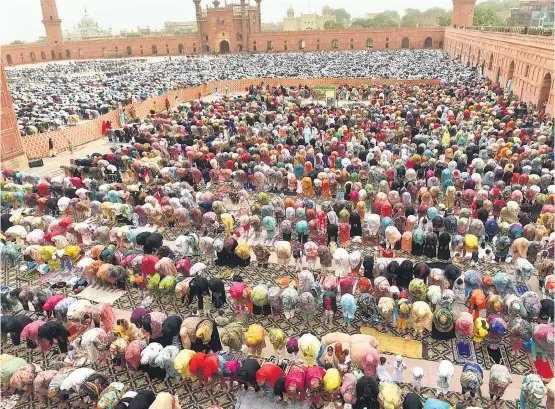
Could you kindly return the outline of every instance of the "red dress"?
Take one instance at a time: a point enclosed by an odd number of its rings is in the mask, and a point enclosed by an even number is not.
[[[281,377],[285,375],[284,371],[278,366],[274,364],[267,363],[262,365],[260,369],[256,372],[256,379],[257,383],[265,382],[268,385],[273,389],[277,380]]]
[[[347,243],[350,239],[350,224],[348,223],[344,223],[344,222],[339,224],[339,236],[341,243]]]

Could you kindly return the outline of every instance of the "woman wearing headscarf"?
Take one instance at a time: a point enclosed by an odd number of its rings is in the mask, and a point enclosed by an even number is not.
[[[542,380],[540,376],[535,374],[530,374],[524,377],[520,396],[520,407],[523,409],[534,409],[539,408],[543,399],[547,393],[547,389]]]
[[[22,314],[14,316],[4,315],[0,317],[0,328],[2,336],[2,343],[6,346],[7,335],[10,335],[13,345],[20,346],[21,338],[21,334],[25,327],[33,322],[32,318]],[[37,345],[34,345],[32,339],[27,338],[27,348],[33,348]]]
[[[256,359],[248,358],[243,361],[240,367],[237,371],[237,378],[239,382],[240,387],[243,387],[246,392],[249,388],[249,386],[253,387],[257,391],[258,387],[256,375],[258,371],[261,367],[259,363]]]
[[[285,376],[284,371],[278,366],[274,364],[270,363],[264,363],[256,373],[256,379],[258,387],[262,388],[270,395],[274,395],[276,381],[280,378]]]
[[[375,378],[371,376],[363,376],[357,381],[356,388],[357,401],[353,406],[354,409],[380,409],[378,398],[379,393],[378,384]]]
[[[181,346],[181,339],[179,338],[179,334],[180,330],[183,320],[179,315],[173,315],[168,317],[163,321],[162,326],[162,335],[159,340],[160,344],[164,347],[168,346],[173,344]]]
[[[161,392],[157,394],[155,399],[150,406],[149,409],[181,409],[177,395],[173,395],[167,392]]]
[[[201,343],[203,351],[207,352],[214,352],[216,353],[222,350],[222,346],[219,334],[218,328],[215,321],[211,319],[202,319],[198,324],[195,333],[197,341]]]
[[[149,333],[149,337],[151,341],[158,342],[158,340],[162,335],[162,327],[163,323],[167,317],[165,313],[155,311],[157,312],[152,312],[147,314],[144,318],[142,322],[142,326],[145,331]]]
[[[421,399],[416,393],[410,392],[405,396],[403,403],[402,409],[422,409],[423,405]]]
[[[512,382],[511,374],[508,368],[503,365],[495,364],[490,368],[489,387],[489,392],[491,401],[494,407],[498,408],[501,404],[500,400],[505,392],[507,388]]]
[[[49,321],[38,329],[38,336],[49,341],[52,345],[55,339],[56,340],[61,353],[67,353],[68,349],[68,339],[70,334],[63,324],[55,321]]]
[[[460,378],[461,385],[462,391],[462,398],[460,399],[466,400],[467,391],[470,395],[472,404],[475,400],[476,395],[480,390],[480,388],[483,382],[483,371],[480,365],[471,363],[465,363]]]
[[[284,396],[284,400],[288,401],[290,400],[294,402],[299,400],[302,405],[306,396],[306,378],[308,369],[305,365],[294,364],[291,368],[285,379],[285,383],[286,395]]]

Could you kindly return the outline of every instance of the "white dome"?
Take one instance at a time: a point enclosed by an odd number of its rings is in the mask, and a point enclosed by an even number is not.
[[[95,25],[95,22],[93,18],[87,14],[86,14],[82,17],[81,21],[81,25]]]

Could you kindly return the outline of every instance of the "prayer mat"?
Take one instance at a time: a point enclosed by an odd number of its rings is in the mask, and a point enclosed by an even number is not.
[[[439,331],[434,325],[432,328],[431,335],[432,339],[437,340],[449,340],[455,338],[455,328],[453,327],[450,331],[444,332]]]
[[[553,369],[549,361],[550,360],[544,361],[541,357],[537,357],[534,362],[537,373],[537,374],[545,380],[549,381],[550,380],[554,377]]]
[[[75,295],[76,298],[85,299],[98,303],[111,304],[115,303],[115,302],[126,293],[124,291],[120,291],[108,290],[97,287],[88,286],[80,293]]]
[[[390,353],[394,355],[400,355],[411,358],[422,359],[423,355],[422,351],[423,349],[422,342],[414,340],[410,340],[400,337],[382,333],[372,328],[366,327],[360,329],[361,333],[366,335],[370,335],[376,338],[379,342],[377,349],[381,352]]]
[[[519,283],[515,284],[517,295],[519,296],[525,293],[526,292],[531,290],[530,286],[529,286],[526,284],[517,284]]]
[[[491,359],[492,363],[499,364],[503,364],[503,358],[501,352],[499,348],[493,349],[491,347],[487,347],[486,349],[489,357]]]
[[[457,348],[458,356],[461,358],[466,359],[470,358],[472,354],[471,351],[471,345],[468,343],[460,342],[457,344]]]

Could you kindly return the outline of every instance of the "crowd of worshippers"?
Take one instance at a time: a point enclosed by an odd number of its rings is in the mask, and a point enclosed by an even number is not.
[[[88,155],[64,167],[65,177],[44,177],[28,172],[5,170],[2,174],[1,256],[6,266],[36,271],[55,288],[38,284],[2,290],[2,332],[16,342],[26,339],[29,347],[51,348],[54,344],[85,365],[103,354],[132,370],[143,370],[153,377],[176,376],[210,386],[229,379],[246,389],[263,387],[282,400],[320,399],[358,407],[389,408],[401,405],[400,388],[388,375],[370,335],[327,334],[320,339],[309,332],[286,334],[278,328],[265,328],[256,320],[269,314],[308,324],[320,313],[331,326],[338,314],[347,330],[360,324],[385,330],[392,328],[419,338],[429,333],[436,342],[456,339],[458,344],[495,350],[508,337],[514,354],[528,353],[542,359],[553,359],[555,332],[553,321],[555,227],[553,169],[553,128],[549,116],[527,109],[502,88],[485,79],[438,86],[371,86],[366,104],[331,107],[291,99],[288,88],[251,87],[243,96],[223,96],[209,103],[196,100],[157,110],[127,127],[135,140],[128,146],[113,146],[110,153]],[[146,304],[133,311],[130,322],[114,322],[110,306],[56,293],[58,285],[78,293],[89,285],[126,289],[134,285],[147,297],[171,297],[186,302],[191,316],[183,317],[150,310]],[[275,382],[258,381],[259,361],[249,358],[230,366],[220,350],[240,351],[246,346],[254,358],[261,356],[267,333],[276,354],[297,362],[286,373],[271,366]],[[225,268],[267,268],[273,250],[276,256],[275,284],[245,280],[240,272],[223,279],[212,274],[207,263]],[[539,375],[525,377],[521,397],[522,408],[535,409],[548,392]],[[483,367],[467,361],[460,379],[464,394],[475,400],[483,380]],[[497,403],[513,378],[501,361],[495,371],[490,371],[490,398]],[[436,374],[441,405],[449,389],[454,370],[446,360]],[[52,395],[66,401],[68,394],[84,390],[72,380],[61,389],[55,381]],[[497,262],[511,269],[491,276],[481,266]],[[95,325],[74,342],[69,338],[83,322]],[[35,320],[24,313],[32,305],[34,311],[56,319]],[[163,243],[166,230],[179,232],[171,247]],[[10,375],[26,363],[20,360],[1,373]],[[539,293],[530,288],[536,275],[540,283]],[[363,369],[357,373],[348,360]]]
[[[38,68],[8,69],[9,86],[20,130],[24,136],[57,129],[61,126],[70,125],[77,119],[93,119],[115,108],[144,100],[150,96],[162,94],[172,90],[195,86],[211,81],[253,78],[296,77],[300,78],[323,77],[359,78],[421,79],[438,78],[447,82],[466,81],[476,78],[477,73],[461,63],[453,60],[446,54],[438,50],[407,50],[377,51],[342,51],[334,52],[234,55],[200,58],[178,58],[150,62],[138,59],[116,61],[108,60],[81,61],[68,64],[51,64]]]

